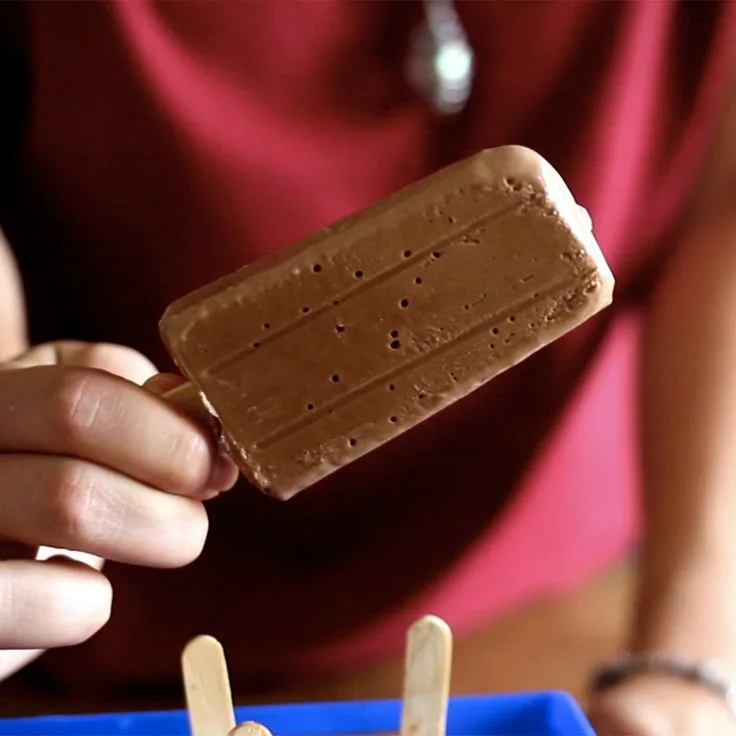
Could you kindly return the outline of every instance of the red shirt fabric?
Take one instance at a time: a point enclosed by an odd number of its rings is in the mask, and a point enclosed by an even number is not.
[[[116,595],[112,621],[87,644],[47,654],[37,666],[66,683],[147,683],[177,681],[179,650],[190,636],[209,632],[223,641],[237,687],[287,673],[324,671],[400,651],[407,623],[428,610],[443,616],[460,632],[476,627],[541,594],[578,584],[632,547],[639,528],[635,374],[644,301],[638,289],[677,241],[672,233],[708,150],[734,68],[736,4],[674,2],[456,3],[476,56],[477,74],[468,108],[453,118],[439,119],[410,88],[403,75],[410,37],[423,15],[417,2],[97,0],[93,2],[34,2],[23,5],[23,50],[29,82],[10,188],[3,189],[2,221],[24,271],[35,339],[70,337],[130,344],[170,368],[157,335],[157,321],[169,301],[478,149],[515,142],[537,149],[558,169],[593,217],[596,233],[619,281],[614,307],[445,412],[283,505],[244,485],[210,504],[211,532],[202,558],[181,571],[158,571],[108,564]]]

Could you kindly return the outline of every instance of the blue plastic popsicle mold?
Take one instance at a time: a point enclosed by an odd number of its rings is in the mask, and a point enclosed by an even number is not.
[[[558,691],[520,694],[452,697],[449,706],[447,736],[595,736],[577,703],[568,695]],[[389,700],[239,707],[236,713],[238,722],[254,720],[268,727],[275,736],[359,736],[398,731],[401,704],[399,700]],[[0,736],[186,736],[190,736],[186,710],[171,711],[64,716],[43,716],[0,720]]]

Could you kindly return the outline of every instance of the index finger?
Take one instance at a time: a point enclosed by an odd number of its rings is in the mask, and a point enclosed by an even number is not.
[[[94,369],[40,366],[4,372],[0,377],[0,452],[41,453],[72,456],[106,466],[150,486],[174,493],[195,496],[207,490],[223,490],[233,485],[238,475],[233,465],[217,451],[215,440],[200,426],[149,392],[124,379]]]

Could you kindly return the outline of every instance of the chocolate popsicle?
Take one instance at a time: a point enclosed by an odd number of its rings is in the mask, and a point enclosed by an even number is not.
[[[288,498],[419,423],[569,331],[611,303],[614,280],[593,235],[587,213],[577,205],[558,173],[537,153],[516,145],[482,151],[310,236],[280,252],[245,267],[172,303],[161,320],[160,333],[171,355],[200,398],[221,423],[225,444],[246,477],[258,488],[280,499]]]

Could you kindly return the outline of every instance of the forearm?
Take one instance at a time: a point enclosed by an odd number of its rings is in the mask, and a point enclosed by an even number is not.
[[[642,565],[641,590],[632,645],[637,649],[674,651],[698,657],[723,659],[736,673],[736,212],[724,208],[716,219],[703,218],[686,235],[654,295],[648,319],[642,377],[642,438],[647,528]]]
[[[20,278],[13,255],[0,229],[0,361],[7,359],[23,351],[27,345],[25,310]]]

